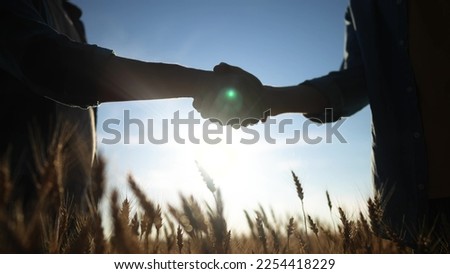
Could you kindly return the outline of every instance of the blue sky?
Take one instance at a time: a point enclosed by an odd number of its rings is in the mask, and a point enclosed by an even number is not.
[[[117,55],[149,62],[175,63],[188,67],[210,70],[218,63],[225,62],[238,66],[254,74],[266,85],[279,86],[295,85],[308,79],[321,76],[339,68],[343,56],[344,34],[344,16],[347,0],[283,0],[275,1],[249,0],[211,1],[137,0],[133,1],[103,0],[72,0],[81,8],[89,42],[114,50]],[[329,220],[325,191],[329,191],[335,204],[352,211],[371,194],[371,153],[370,112],[368,107],[343,122],[340,131],[348,143],[333,142],[310,145],[303,142],[292,145],[283,144],[286,136],[292,136],[294,130],[300,129],[305,119],[301,114],[285,114],[275,117],[279,119],[293,119],[293,124],[284,135],[279,133],[277,144],[269,144],[262,140],[255,145],[227,144],[212,145],[178,144],[172,142],[162,145],[133,143],[137,130],[132,130],[132,144],[105,145],[100,141],[109,136],[99,127],[99,150],[108,159],[108,175],[110,187],[120,188],[124,197],[130,193],[125,187],[126,175],[131,172],[152,199],[160,203],[176,203],[179,193],[192,194],[201,200],[211,201],[211,196],[205,186],[194,162],[199,161],[211,175],[223,191],[227,213],[232,227],[239,228],[246,225],[242,209],[253,211],[260,204],[272,208],[281,215],[299,215],[301,202],[297,198],[290,171],[295,171],[304,185],[306,210],[310,215]],[[99,108],[99,126],[107,119],[114,118],[123,121],[124,110],[130,110],[130,116],[145,121],[152,119],[157,129],[163,119],[171,119],[177,110],[184,119],[192,109],[192,98],[102,104]],[[324,136],[324,127],[311,127],[312,136]],[[233,130],[233,138],[243,137],[243,131]],[[258,124],[252,128],[261,133],[265,125]]]

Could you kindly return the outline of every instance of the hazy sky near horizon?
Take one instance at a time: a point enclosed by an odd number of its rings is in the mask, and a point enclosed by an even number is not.
[[[105,120],[113,118],[123,122],[125,111],[129,111],[130,117],[153,122],[158,136],[163,120],[174,118],[174,112],[179,111],[180,118],[187,118],[189,111],[194,111],[196,118],[201,116],[192,108],[192,98],[102,104],[99,108],[98,130],[99,150],[107,159],[109,184],[122,190],[124,197],[130,193],[125,187],[127,173],[132,173],[151,198],[161,204],[177,202],[179,193],[192,194],[200,200],[211,201],[211,196],[204,184],[195,164],[196,160],[208,171],[223,192],[226,210],[231,220],[231,227],[246,226],[242,209],[252,212],[260,204],[286,216],[300,214],[300,205],[291,176],[291,169],[299,176],[305,192],[305,206],[308,214],[325,219],[329,218],[325,195],[328,189],[334,203],[350,210],[355,208],[371,194],[371,153],[370,112],[368,107],[344,121],[339,130],[348,143],[341,143],[334,137],[332,143],[306,144],[304,140],[296,144],[285,144],[286,136],[292,136],[294,130],[301,130],[306,118],[299,114],[285,114],[277,116],[277,120],[290,119],[294,122],[284,134],[272,134],[278,138],[276,144],[269,144],[262,139],[255,145],[243,145],[238,143],[213,145],[171,142],[161,145],[149,143],[139,144],[136,126],[131,129],[130,144],[104,145],[101,141],[112,136],[101,129]],[[339,68],[343,55],[346,0],[271,0],[221,1],[191,0],[137,0],[133,1],[105,0],[72,0],[81,8],[89,42],[113,50],[117,55],[149,62],[173,63],[209,71],[218,63],[225,62],[238,66],[254,74],[266,85],[279,86],[295,85],[312,78],[321,76]],[[311,137],[324,136],[325,126],[310,125]],[[232,130],[233,137],[238,139],[246,135],[240,130]],[[264,136],[264,124],[251,127]],[[123,123],[115,128],[122,132]],[[199,127],[196,136],[202,136]]]

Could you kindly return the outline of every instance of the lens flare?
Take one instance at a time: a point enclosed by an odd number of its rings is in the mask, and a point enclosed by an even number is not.
[[[230,89],[228,90],[227,90],[225,94],[227,99],[232,100],[236,99],[237,95],[237,93],[234,89]]]

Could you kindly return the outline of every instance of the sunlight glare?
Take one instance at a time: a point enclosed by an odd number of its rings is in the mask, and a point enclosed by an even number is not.
[[[196,152],[196,159],[201,166],[208,172],[210,176],[217,180],[227,177],[227,175],[233,172],[239,152],[233,145],[219,144],[213,145],[205,144],[201,144]]]

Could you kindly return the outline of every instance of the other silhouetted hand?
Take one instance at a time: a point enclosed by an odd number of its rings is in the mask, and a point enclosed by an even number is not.
[[[246,126],[254,124],[261,120],[265,119],[264,114],[266,105],[263,99],[263,86],[258,78],[238,67],[232,66],[225,63],[221,63],[213,68],[217,77],[219,88],[204,93],[194,97],[194,106],[201,114],[203,118],[207,118],[212,121],[217,122],[223,125],[231,125],[236,128],[240,126]]]

